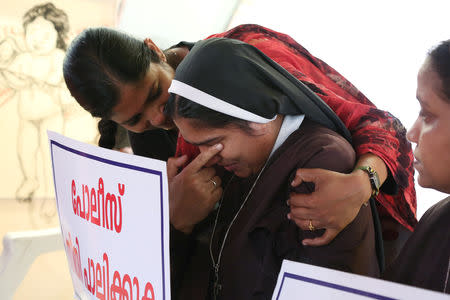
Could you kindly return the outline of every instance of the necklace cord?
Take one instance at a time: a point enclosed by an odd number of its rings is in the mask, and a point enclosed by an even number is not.
[[[222,254],[224,247],[226,241],[231,228],[238,216],[248,200],[261,175],[265,169],[269,159],[267,159],[264,165],[261,170],[258,174],[250,189],[241,205],[228,226],[224,237],[221,244],[219,252],[217,258],[217,264],[215,261],[212,249],[212,244],[216,229],[219,217],[220,211],[223,201],[226,190],[234,177],[234,173],[228,182],[223,192],[215,219],[213,229],[210,240],[209,247],[210,254],[212,262],[216,277],[215,280],[217,284],[218,279],[218,275]]]

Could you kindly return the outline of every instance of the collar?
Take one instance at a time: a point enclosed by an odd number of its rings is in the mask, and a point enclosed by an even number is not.
[[[305,115],[285,115],[284,118],[282,125],[280,128],[277,138],[275,142],[272,150],[268,158],[269,160],[272,155],[286,140],[291,134],[299,128],[302,123],[304,119]]]

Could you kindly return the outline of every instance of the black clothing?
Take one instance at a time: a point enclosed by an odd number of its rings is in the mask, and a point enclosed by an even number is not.
[[[383,275],[383,278],[388,280],[446,293],[450,293],[450,285],[449,281],[450,271],[450,197],[447,197],[427,210],[420,220],[411,236],[407,241],[396,259]]]
[[[177,130],[171,130],[156,129],[138,133],[128,132],[130,143],[134,154],[146,157],[167,161],[169,157],[173,157],[175,153],[176,146],[178,133]]]

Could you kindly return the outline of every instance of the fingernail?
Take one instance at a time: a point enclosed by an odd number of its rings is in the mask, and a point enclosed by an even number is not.
[[[221,143],[219,143],[215,145],[215,148],[219,150],[220,150],[224,147],[223,146]]]

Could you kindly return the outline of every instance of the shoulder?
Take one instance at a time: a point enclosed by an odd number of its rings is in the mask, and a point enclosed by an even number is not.
[[[302,167],[305,168],[321,168],[341,172],[347,172],[352,170],[356,156],[351,144],[343,137],[337,133],[323,126],[309,120],[305,119],[300,128],[291,134],[285,142],[279,149],[279,156],[296,163],[296,168]]]
[[[342,147],[352,147],[350,143],[340,134],[326,127],[308,119],[305,119],[297,132],[299,134],[303,135],[305,139],[308,139],[308,142],[313,142],[316,144],[320,144],[325,145],[331,142],[339,145]]]
[[[450,197],[445,198],[447,199],[442,200],[431,207],[430,207],[420,219],[418,223],[415,227],[412,235],[409,240],[410,243],[423,243],[436,244],[436,241],[439,240],[440,246],[438,247],[444,247],[444,244],[447,243],[447,247],[450,247],[450,231],[447,230],[450,226]]]
[[[421,218],[417,226],[419,227],[427,225],[431,223],[433,224],[442,222],[447,223],[450,227],[450,196],[446,198],[445,198],[429,208]]]
[[[300,128],[291,135],[288,140],[292,139],[293,147],[300,148],[306,147],[312,150],[316,153],[337,154],[335,155],[352,153],[354,156],[354,151],[351,144],[342,136],[336,132],[315,122],[305,119]]]

